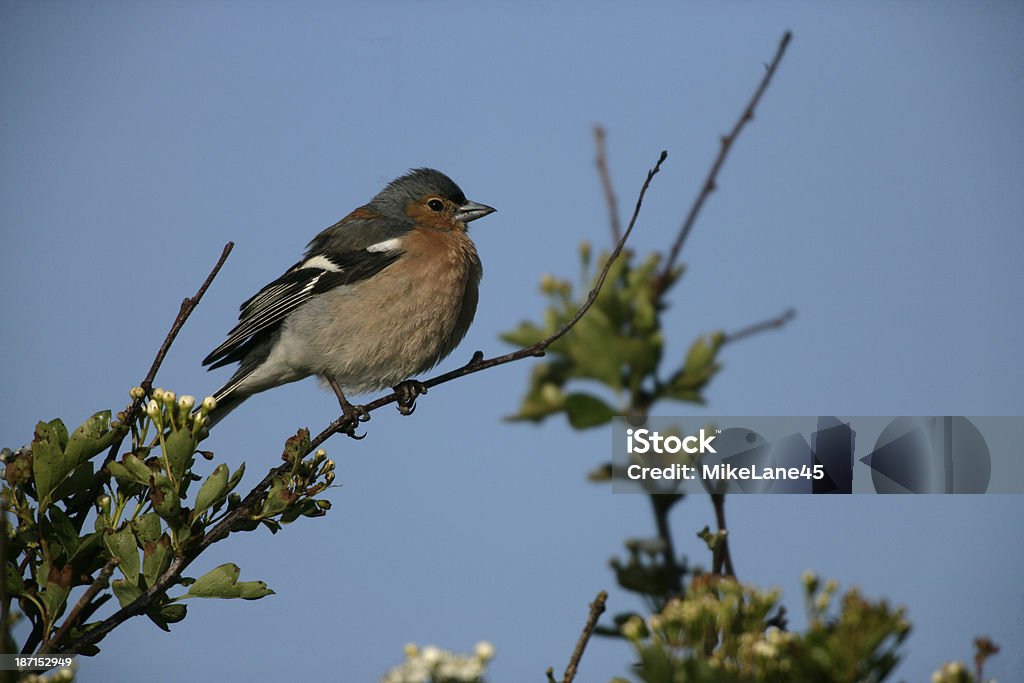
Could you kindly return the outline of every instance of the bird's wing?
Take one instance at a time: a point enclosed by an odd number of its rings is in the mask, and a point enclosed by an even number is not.
[[[242,359],[248,347],[246,343],[256,335],[279,326],[289,313],[314,297],[339,286],[349,285],[373,276],[398,259],[402,253],[398,239],[393,238],[369,244],[363,249],[326,254],[310,251],[306,257],[241,305],[238,324],[229,332],[227,339],[202,361],[213,369]]]

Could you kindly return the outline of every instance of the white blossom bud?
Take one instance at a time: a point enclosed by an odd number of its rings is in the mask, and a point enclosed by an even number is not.
[[[482,641],[475,644],[474,651],[475,655],[481,660],[486,662],[494,658],[495,654],[495,648],[489,641]]]

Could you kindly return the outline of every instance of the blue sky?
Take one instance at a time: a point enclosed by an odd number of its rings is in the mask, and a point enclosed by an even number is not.
[[[738,328],[795,306],[799,317],[787,329],[729,347],[705,408],[666,404],[661,413],[739,415],[1024,415],[1024,326],[1021,311],[1024,195],[1024,6],[1017,2],[704,4],[532,3],[60,3],[5,2],[0,7],[0,280],[3,290],[1,443],[27,443],[36,420],[58,416],[75,425],[97,409],[120,406],[144,374],[182,299],[196,289],[228,239],[237,242],[231,259],[171,350],[158,383],[181,393],[210,394],[228,374],[207,374],[198,363],[232,326],[240,302],[296,261],[307,241],[410,167],[433,166],[453,176],[470,198],[499,208],[471,230],[485,264],[480,311],[467,339],[441,369],[453,368],[477,350],[506,351],[497,334],[542,311],[536,284],[544,273],[574,277],[578,242],[608,243],[606,212],[593,164],[592,124],[607,126],[612,173],[626,208],[661,148],[671,155],[649,194],[632,246],[643,252],[669,244],[724,133],[738,114],[787,28],[795,39],[751,126],[743,134],[683,254],[689,268],[666,319],[675,355],[698,333]],[[558,420],[538,427],[501,422],[516,407],[530,369],[523,361],[432,390],[410,419],[388,410],[375,413],[364,442],[329,441],[339,474],[331,513],[278,534],[248,534],[214,548],[193,573],[231,560],[278,592],[262,602],[200,602],[170,635],[141,620],[108,636],[100,657],[82,662],[81,681],[280,678],[285,672],[372,681],[400,659],[407,640],[465,651],[482,638],[496,643],[492,681],[540,680],[547,665],[563,669],[594,593],[610,587],[612,612],[638,607],[614,582],[606,563],[626,537],[653,533],[646,502],[585,483],[584,473],[610,456],[609,431],[573,432]],[[914,627],[901,677],[921,681],[945,659],[971,657],[971,637],[985,633],[1007,646],[989,672],[1004,681],[1021,669],[1024,552],[1016,541],[1024,515],[1021,496],[799,498],[750,496],[729,502],[736,570],[745,581],[784,588],[791,614],[800,614],[799,573],[807,567],[908,607]],[[233,466],[245,460],[252,478],[275,463],[283,439],[301,424],[318,430],[338,412],[333,397],[308,380],[256,397],[226,420],[207,444]],[[683,553],[707,561],[693,533],[713,520],[709,501],[693,498],[678,506],[672,518]],[[581,667],[581,681],[625,675],[629,655],[621,645],[595,640]]]

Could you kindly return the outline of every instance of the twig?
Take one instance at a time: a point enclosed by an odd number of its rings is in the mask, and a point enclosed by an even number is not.
[[[78,620],[81,613],[93,599],[99,591],[106,588],[109,584],[109,579],[120,562],[119,558],[111,558],[101,570],[96,578],[85,591],[53,637],[45,640],[42,646],[39,650],[39,654],[47,654],[53,650],[54,645],[59,645],[69,630]]]
[[[452,380],[490,368],[526,358],[542,356],[550,345],[566,334],[578,322],[594,303],[603,285],[612,264],[621,252],[636,223],[644,198],[652,180],[667,157],[667,151],[662,151],[655,165],[648,173],[639,193],[633,213],[626,229],[602,268],[597,280],[582,305],[570,319],[551,335],[533,344],[509,353],[485,359],[481,351],[477,351],[469,362],[464,366],[424,381],[423,385],[429,389]],[[333,435],[351,429],[353,422],[351,417],[343,415],[337,419],[310,441],[309,453]],[[391,392],[361,407],[368,413],[398,400],[398,394]]]
[[[607,162],[606,147],[606,130],[598,124],[593,130],[595,139],[596,153],[595,162],[608,208],[609,218],[613,242],[619,241],[621,234],[621,229],[617,201]]]
[[[147,374],[140,385],[144,390],[147,397],[150,394],[155,377],[164,359],[176,337],[226,261],[235,243],[229,241],[224,247],[220,257],[194,296],[185,298],[182,302],[178,314],[164,340]],[[133,423],[145,398],[139,398],[134,400],[125,417],[124,424],[129,425]],[[113,443],[108,453],[108,461],[115,457],[124,437],[122,436]]]
[[[234,242],[228,242],[224,247],[218,260],[196,293],[191,297],[187,297],[182,301],[179,311],[156,356],[140,386],[144,389],[146,397],[150,394],[153,382],[162,363],[177,335],[223,266],[234,246]],[[82,496],[76,508],[68,511],[74,518],[75,527],[80,531],[91,503],[98,496],[99,489],[95,487],[86,496]],[[133,424],[145,398],[141,397],[134,400],[125,414],[122,423],[126,428]],[[114,440],[104,461],[104,467],[115,458],[128,431],[127,429]]]
[[[600,616],[605,610],[605,606],[608,595],[606,591],[600,591],[593,602],[589,604],[590,611],[586,622],[580,635],[566,669],[562,683],[571,683],[575,677],[579,663],[582,657],[587,644],[595,629]]]
[[[792,38],[791,32],[787,31],[782,38],[772,62],[768,65],[762,80],[737,121],[730,132],[721,138],[719,151],[698,194],[681,226],[680,231],[672,246],[660,276],[663,288],[667,284],[684,243],[696,220],[704,203],[717,186],[716,179],[735,141],[746,124],[753,119],[756,106],[767,88]]]
[[[721,552],[716,554],[716,560],[720,559],[720,563],[716,562],[712,570],[713,574],[720,574],[735,577],[735,573],[731,558],[728,535],[726,534],[721,540]],[[725,494],[710,494],[715,512],[717,528],[719,532],[727,531],[724,506],[725,504]]]
[[[789,308],[780,315],[770,319],[755,323],[731,333],[726,334],[722,344],[733,343],[766,331],[783,327],[787,323],[796,317],[796,312],[794,308]]]

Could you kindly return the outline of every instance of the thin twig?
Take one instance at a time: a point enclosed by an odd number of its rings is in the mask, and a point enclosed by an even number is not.
[[[423,385],[428,389],[464,376],[497,366],[530,357],[542,356],[550,345],[570,331],[578,322],[594,303],[603,285],[611,266],[621,252],[636,223],[646,193],[654,176],[659,172],[661,166],[667,157],[667,151],[662,151],[655,165],[648,173],[640,191],[628,226],[605,263],[594,285],[584,302],[571,318],[551,335],[533,344],[509,353],[485,359],[481,351],[477,351],[469,362],[464,366],[424,381]],[[354,425],[352,416],[342,415],[311,440],[309,450],[312,451],[334,434],[351,430]],[[398,400],[398,395],[393,392],[362,406],[365,414]]]
[[[571,683],[575,677],[579,663],[582,657],[587,644],[595,629],[600,615],[604,612],[608,595],[606,591],[600,591],[593,602],[589,606],[589,615],[577,642],[564,674],[562,683]]]
[[[701,188],[688,213],[672,246],[660,276],[663,287],[669,282],[671,274],[683,245],[697,218],[705,201],[717,187],[717,176],[725,161],[733,144],[746,124],[754,118],[755,109],[768,86],[792,38],[791,32],[787,31],[782,38],[772,62],[768,65],[762,80],[737,121],[730,132],[721,138],[719,150]]]
[[[77,622],[81,613],[89,604],[100,590],[105,589],[109,584],[109,579],[120,562],[119,558],[111,558],[101,570],[96,578],[85,591],[61,626],[52,638],[46,640],[39,650],[39,654],[46,654],[52,651],[54,646],[58,646],[72,626]]]
[[[796,317],[796,312],[794,308],[789,308],[778,316],[748,326],[726,335],[722,344],[733,343],[766,331],[783,327],[787,323]]]
[[[719,553],[716,553],[716,559],[722,560],[716,563],[712,570],[714,574],[721,574],[727,576],[735,577],[735,573],[731,557],[725,517],[725,494],[710,494],[715,512],[717,529],[720,532],[726,531],[726,535],[721,540],[721,549]]]
[[[235,243],[229,241],[224,247],[219,258],[198,290],[192,297],[186,297],[182,302],[178,313],[170,329],[165,337],[149,370],[140,385],[145,390],[145,396],[149,396],[157,373],[177,335],[208,289],[226,261]],[[99,493],[99,489],[94,486],[87,496],[82,496],[77,507],[68,511],[74,518],[75,526],[80,532],[91,503]],[[133,425],[146,397],[141,397],[133,400],[121,423],[126,427]],[[113,441],[105,459],[103,466],[114,460],[128,432],[127,428],[123,433]]]
[[[617,201],[607,162],[606,145],[606,130],[598,124],[593,130],[595,139],[596,153],[595,163],[597,167],[605,199],[607,204],[613,244],[621,239],[621,229]]]
[[[185,298],[182,302],[179,311],[156,356],[147,374],[140,385],[144,390],[147,397],[150,394],[156,375],[177,335],[210,286],[224,264],[233,248],[234,243],[229,241],[224,247],[220,257],[194,296]],[[132,424],[138,413],[145,398],[139,398],[134,400],[125,417],[123,424],[128,425]],[[122,436],[113,443],[108,453],[108,460],[115,457],[124,437]]]

